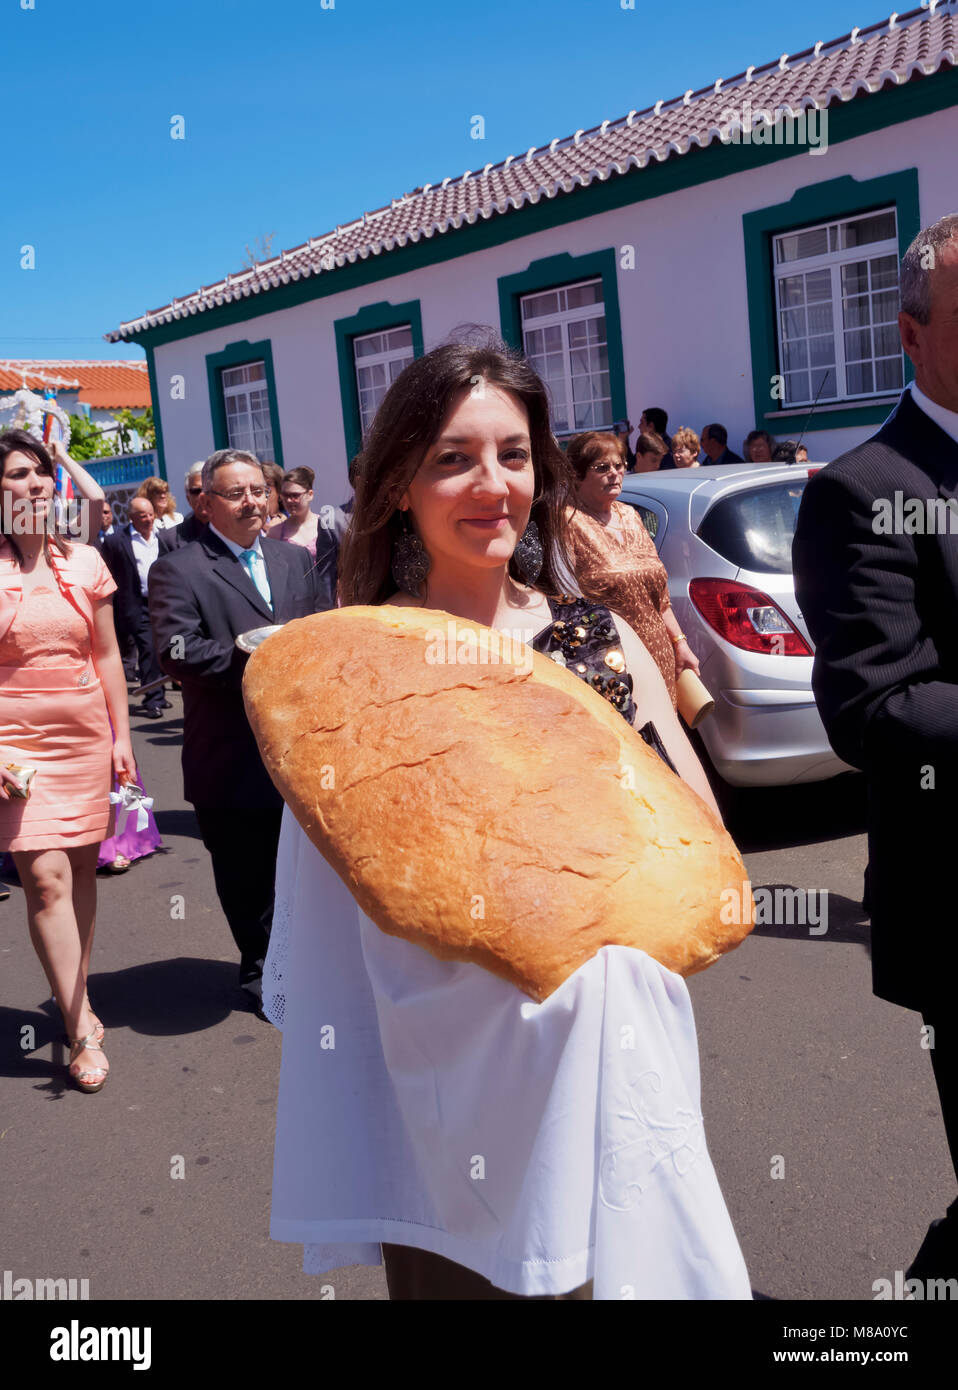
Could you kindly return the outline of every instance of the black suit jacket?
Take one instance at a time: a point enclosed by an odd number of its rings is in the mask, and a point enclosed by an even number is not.
[[[183,772],[185,798],[196,806],[212,808],[278,808],[283,804],[263,765],[245,712],[241,684],[247,657],[234,646],[234,638],[244,631],[313,614],[324,606],[316,585],[312,556],[306,548],[260,536],[273,603],[271,608],[260,595],[244,566],[209,528],[199,539],[164,556],[150,568],[149,605],[155,643],[162,671],[182,683],[184,706]]]
[[[124,525],[116,528],[112,534],[102,540],[101,553],[117,585],[117,590],[113,599],[114,622],[118,634],[123,638],[134,632],[147,612],[147,600],[142,594],[129,526]],[[166,534],[166,528],[154,527],[154,535],[158,538],[159,546],[157,561],[174,547]]]
[[[958,947],[951,866],[956,854],[953,829],[958,798],[958,503],[958,455],[958,444],[920,410],[907,390],[893,415],[872,438],[839,458],[807,482],[798,517],[793,553],[797,597],[816,646],[812,685],[830,742],[840,757],[867,773],[873,980],[877,995],[923,1013],[952,1006]]]
[[[168,528],[169,537],[175,547],[182,547],[201,537],[207,531],[207,524],[202,522],[191,512],[183,521],[173,528]]]
[[[702,466],[715,465],[721,465],[745,462],[741,457],[726,447],[724,451],[717,459],[713,460],[707,456],[702,462]]]

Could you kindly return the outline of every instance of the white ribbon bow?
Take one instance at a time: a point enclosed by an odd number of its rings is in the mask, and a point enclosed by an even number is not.
[[[148,812],[153,806],[153,798],[146,796],[142,789],[134,783],[127,783],[122,785],[119,792],[109,792],[109,801],[118,807],[117,815],[116,834],[121,834],[125,830],[131,811],[136,811],[135,831],[140,833],[148,826]],[[123,822],[123,827],[120,826],[120,818],[122,811],[126,812]]]

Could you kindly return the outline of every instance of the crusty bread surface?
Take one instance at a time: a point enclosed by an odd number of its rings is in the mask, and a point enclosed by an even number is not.
[[[341,608],[290,622],[252,654],[243,680],[246,707],[266,768],[302,827],[380,930],[416,943],[441,959],[474,962],[541,1002],[605,944],[635,946],[682,976],[703,970],[751,930],[752,905],[744,865],[730,836],[701,798],[674,774],[604,698],[550,658],[445,612],[390,606]]]

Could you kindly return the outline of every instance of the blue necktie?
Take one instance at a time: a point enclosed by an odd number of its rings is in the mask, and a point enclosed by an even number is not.
[[[241,552],[241,557],[254,585],[268,606],[272,606],[271,593],[264,566],[261,558],[255,549],[246,549]]]

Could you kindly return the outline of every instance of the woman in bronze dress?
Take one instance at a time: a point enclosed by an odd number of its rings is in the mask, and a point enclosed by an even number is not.
[[[698,675],[700,665],[680,629],[671,606],[667,575],[645,526],[632,506],[618,501],[627,462],[620,437],[597,431],[582,434],[571,441],[566,455],[577,477],[576,507],[566,509],[567,533],[566,540],[580,588],[585,597],[621,613],[643,642],[661,672],[674,707],[676,703],[676,681],[682,670],[688,668]]]

